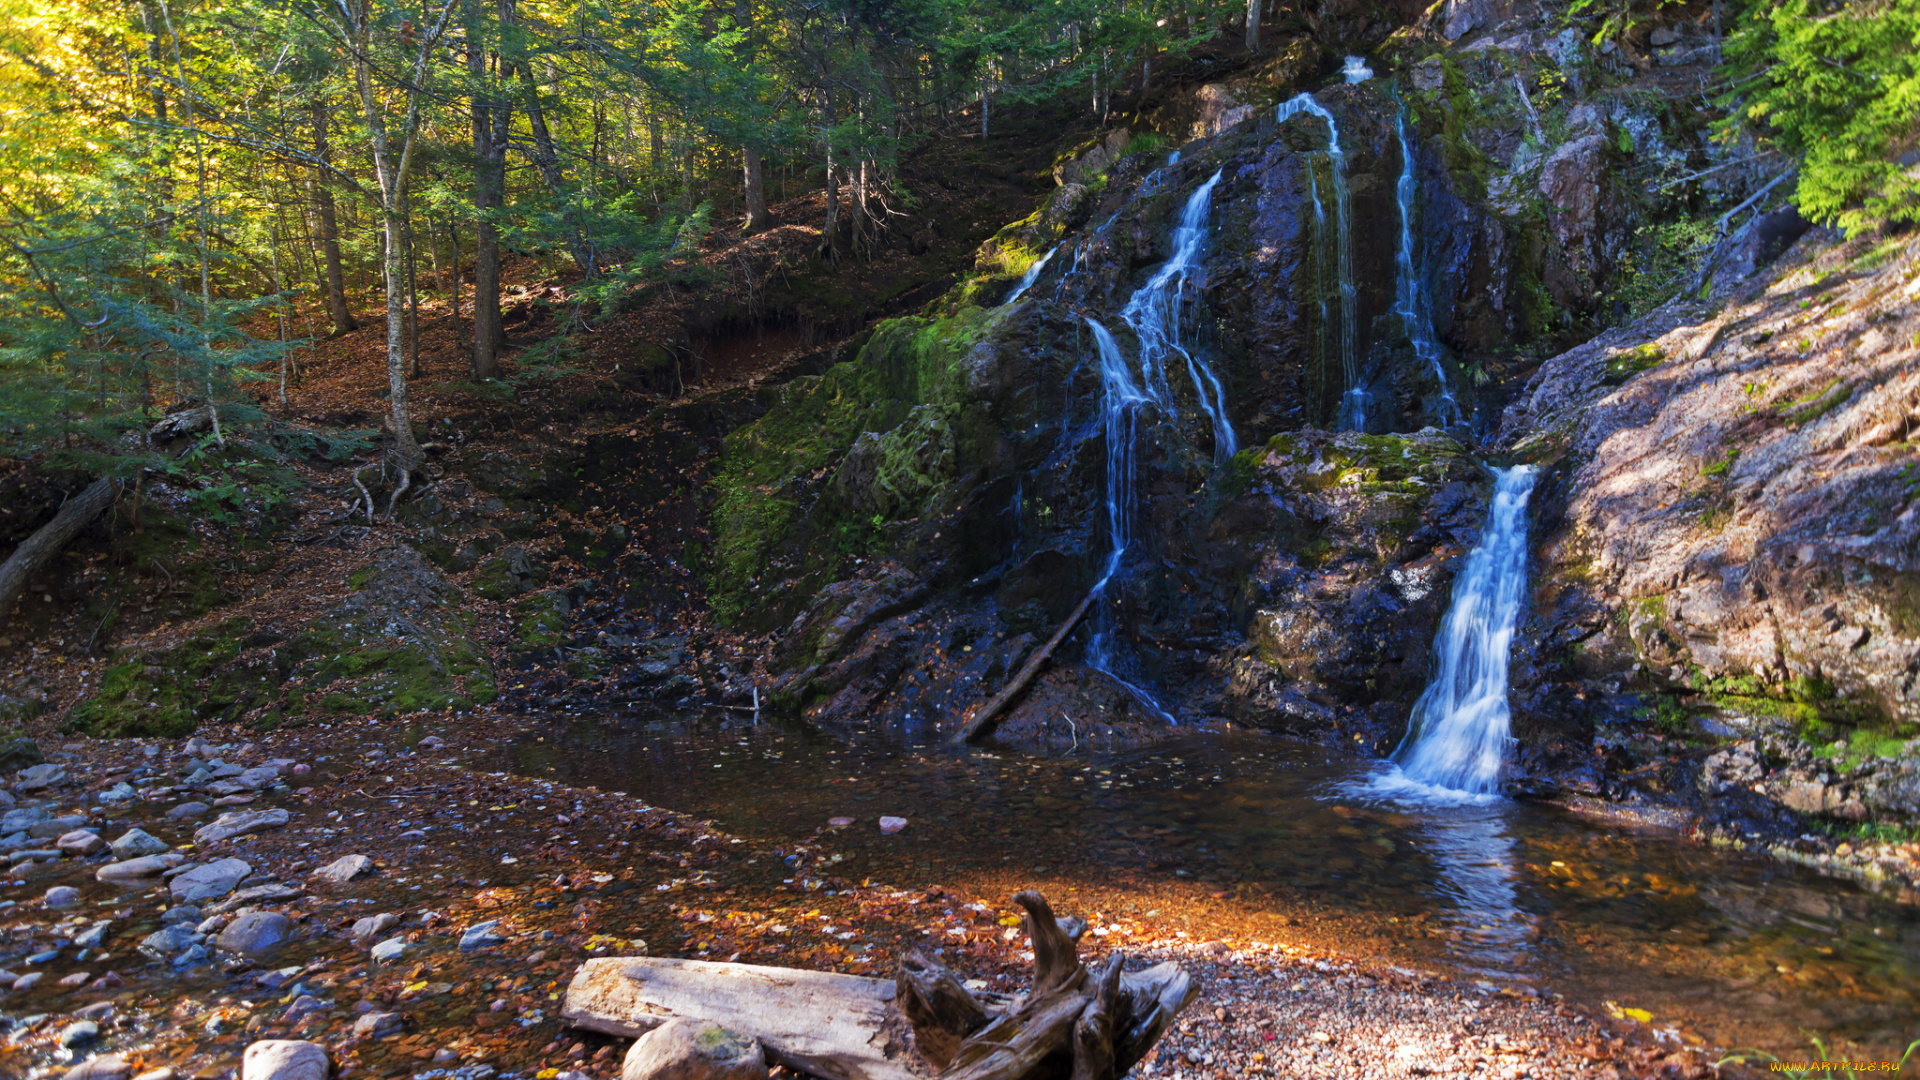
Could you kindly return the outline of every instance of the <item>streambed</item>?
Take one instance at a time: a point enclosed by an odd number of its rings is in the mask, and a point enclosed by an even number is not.
[[[1652,1013],[1652,1026],[1723,1047],[1757,1046],[1781,1053],[1806,1051],[1809,1035],[1891,1058],[1920,1033],[1920,912],[1758,854],[1711,849],[1659,830],[1629,830],[1550,807],[1508,803],[1452,808],[1412,807],[1358,794],[1378,763],[1279,738],[1246,734],[1199,735],[1111,755],[1087,744],[1074,756],[1044,760],[1010,753],[882,741],[845,744],[796,726],[706,713],[574,719],[508,746],[484,766],[625,792],[667,809],[700,816],[759,845],[820,844],[821,858],[794,871],[801,886],[870,879],[909,889],[944,884],[989,895],[1029,886],[1150,921],[1196,938],[1310,942],[1457,971],[1483,981],[1551,990],[1600,1010],[1608,1003]],[[881,835],[880,815],[907,817],[905,832]]]

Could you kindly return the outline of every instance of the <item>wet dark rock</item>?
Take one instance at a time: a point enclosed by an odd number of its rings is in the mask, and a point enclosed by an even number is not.
[[[276,951],[291,939],[295,925],[286,915],[275,912],[250,912],[238,916],[219,933],[215,943],[220,949],[252,957],[260,957]]]
[[[99,1025],[91,1020],[81,1020],[73,1023],[64,1028],[59,1037],[59,1045],[65,1049],[72,1049],[89,1045],[99,1038],[100,1030]]]
[[[75,888],[67,886],[56,886],[49,889],[43,899],[44,906],[54,909],[62,909],[78,906],[81,901],[80,892]]]
[[[459,948],[463,951],[485,948],[505,943],[505,937],[496,932],[500,920],[491,920],[476,924],[464,931],[460,939]]]
[[[0,740],[0,776],[44,763],[44,755],[36,742],[25,736],[16,736]],[[17,715],[25,712],[28,707],[26,700],[14,698],[4,698],[4,704],[0,704],[0,723],[15,724],[31,716]],[[16,715],[8,717],[3,710],[10,710]]]
[[[52,761],[27,767],[17,773],[13,782],[13,790],[20,794],[34,793],[64,784],[68,779],[67,769],[63,766]]]
[[[79,829],[87,824],[87,818],[77,815],[46,818],[28,826],[27,830],[28,836],[37,839],[54,839],[71,831]]]

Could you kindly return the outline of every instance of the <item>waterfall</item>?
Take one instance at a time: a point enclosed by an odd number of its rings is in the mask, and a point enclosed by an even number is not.
[[[1442,364],[1441,351],[1433,331],[1430,304],[1419,275],[1414,253],[1412,226],[1416,192],[1415,164],[1408,136],[1404,106],[1396,121],[1403,166],[1396,187],[1400,224],[1400,237],[1396,260],[1397,277],[1396,306],[1417,356],[1429,367],[1440,389],[1442,401],[1442,420],[1447,426],[1459,423],[1462,417]]]
[[[1060,248],[1057,244],[1025,270],[1018,286],[1003,300],[1003,305],[1012,304],[1033,285],[1048,262]]]
[[[1335,118],[1308,94],[1302,93],[1279,105],[1277,120],[1283,123],[1304,112],[1324,119],[1329,127],[1329,148],[1337,227],[1335,237],[1338,298],[1340,305],[1339,353],[1346,387],[1343,393],[1339,419],[1340,426],[1352,430],[1365,430],[1368,395],[1360,384],[1358,356],[1358,304],[1353,272],[1349,190],[1346,175],[1346,162]],[[1316,211],[1321,214],[1316,179],[1309,179],[1313,186]]]
[[[1451,604],[1436,638],[1436,674],[1414,706],[1408,733],[1393,755],[1398,768],[1375,781],[1379,791],[1481,801],[1493,797],[1509,743],[1508,671],[1510,645],[1518,618],[1526,577],[1527,531],[1526,506],[1537,475],[1532,465],[1495,470],[1496,486],[1483,534],[1454,585]]]
[[[1140,366],[1147,393],[1164,406],[1169,397],[1164,365],[1168,352],[1180,354],[1194,386],[1201,409],[1213,426],[1215,459],[1223,462],[1237,451],[1237,439],[1227,414],[1223,388],[1211,367],[1182,341],[1181,317],[1187,283],[1199,276],[1212,192],[1223,175],[1218,170],[1188,200],[1173,235],[1173,254],[1121,309],[1120,318],[1133,329],[1140,342]]]
[[[1366,81],[1374,76],[1374,72],[1361,57],[1349,55],[1345,57],[1342,72],[1346,83],[1352,84]]]

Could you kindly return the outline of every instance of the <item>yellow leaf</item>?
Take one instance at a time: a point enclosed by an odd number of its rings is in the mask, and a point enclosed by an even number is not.
[[[1006,916],[999,920],[999,925],[1006,927],[1011,927],[1020,926],[1022,919],[1017,916]]]

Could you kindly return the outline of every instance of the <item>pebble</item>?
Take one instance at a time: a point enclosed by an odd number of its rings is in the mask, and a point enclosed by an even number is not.
[[[504,943],[505,937],[494,932],[501,920],[490,920],[473,926],[463,933],[459,943],[459,948],[464,951],[482,948]]]
[[[275,951],[291,939],[294,927],[292,920],[279,912],[249,912],[238,917],[221,932],[215,942],[218,947],[227,951],[249,956],[262,956]]]
[[[177,1071],[169,1066],[156,1068],[140,1074],[132,1080],[177,1080]]]
[[[103,943],[111,924],[111,920],[103,920],[75,936],[73,942],[76,947],[83,949],[97,948]]]
[[[62,834],[57,838],[55,846],[64,853],[73,857],[84,857],[93,855],[106,848],[106,841],[92,830],[78,829]]]
[[[12,984],[12,989],[17,992],[31,989],[44,979],[44,972],[35,972],[22,975],[15,979]]]
[[[169,845],[139,828],[132,828],[110,844],[116,860],[125,860],[161,854],[171,850]]]
[[[830,818],[829,825],[836,827],[843,827],[853,825],[856,819],[850,817],[841,816]]]
[[[242,1080],[327,1080],[332,1065],[324,1048],[313,1042],[294,1040],[264,1040],[248,1045],[242,1059]]]
[[[68,988],[78,987],[86,983],[91,979],[91,973],[82,971],[70,974],[57,981],[57,985]]]
[[[332,1006],[328,1003],[311,995],[303,994],[296,997],[281,1017],[281,1023],[292,1023],[312,1013],[328,1011]]]
[[[95,797],[102,803],[117,804],[123,804],[133,802],[137,797],[137,791],[129,784],[123,780],[109,788],[98,793]]]
[[[217,807],[225,807],[247,805],[255,801],[253,795],[229,794],[215,799],[213,805]]]
[[[59,1037],[59,1044],[62,1048],[71,1049],[90,1044],[98,1039],[100,1031],[98,1024],[90,1020],[81,1020],[68,1025],[62,1031]]]
[[[310,876],[326,884],[342,884],[372,869],[372,860],[367,856],[359,854],[343,856],[312,872]]]
[[[167,910],[161,917],[161,925],[167,926],[179,923],[192,922],[197,923],[203,917],[200,908],[188,905],[178,905]]]
[[[174,806],[162,816],[170,819],[188,817],[197,817],[209,812],[211,808],[207,803],[196,801],[191,801]]]
[[[901,832],[908,826],[908,820],[902,817],[890,816],[882,816],[879,820],[880,831],[884,834],[892,834]]]
[[[46,907],[56,909],[70,908],[80,905],[81,897],[78,889],[70,886],[56,886],[49,889],[45,895],[44,902]]]

